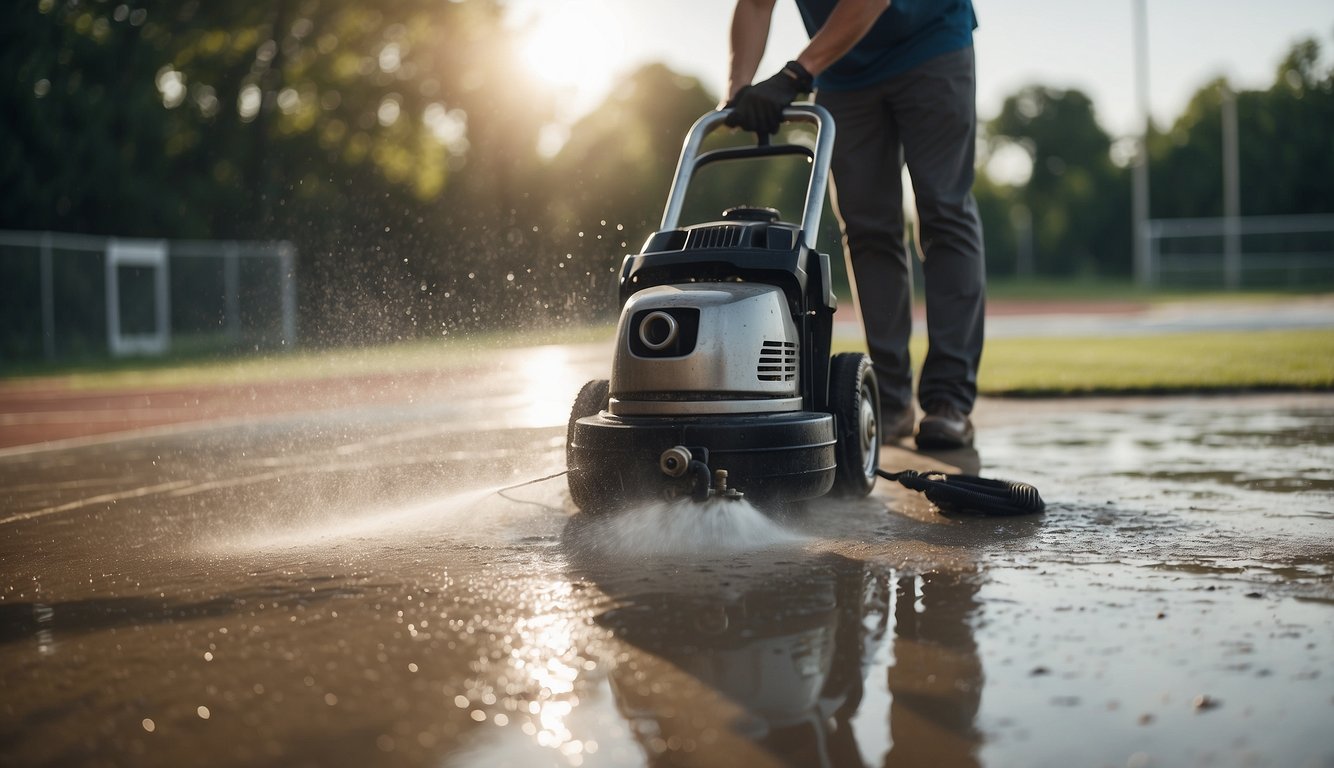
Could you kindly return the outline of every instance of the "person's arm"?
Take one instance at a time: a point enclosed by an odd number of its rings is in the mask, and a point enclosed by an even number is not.
[[[730,62],[726,96],[725,102],[734,98],[739,90],[752,82],[766,48],[775,0],[738,0],[732,18],[730,36]]]
[[[729,69],[728,98],[720,108],[732,109],[724,123],[762,134],[775,134],[781,125],[783,111],[798,95],[812,90],[815,76],[826,69],[854,47],[866,34],[892,0],[839,0],[829,16],[797,59],[787,63],[779,73],[759,83],[751,84],[766,45],[775,0],[737,0],[731,31],[731,64]]]
[[[813,76],[817,76],[847,53],[863,38],[883,12],[890,6],[892,0],[839,0],[825,23],[812,38],[807,47],[795,59]]]

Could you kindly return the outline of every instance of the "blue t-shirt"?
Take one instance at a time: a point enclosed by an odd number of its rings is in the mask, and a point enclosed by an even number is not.
[[[971,0],[893,0],[890,5],[877,20],[862,40],[816,79],[817,88],[832,90],[853,90],[868,87],[889,77],[900,74],[934,57],[972,46],[972,31],[977,24]],[[824,24],[838,0],[796,0],[808,33],[813,36]]]

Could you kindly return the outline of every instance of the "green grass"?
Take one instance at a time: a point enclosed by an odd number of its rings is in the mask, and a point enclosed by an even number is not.
[[[1326,390],[1334,389],[1334,330],[1284,330],[1235,333],[1199,333],[1115,338],[1055,339],[999,339],[988,345],[979,375],[980,388],[988,394],[1041,395],[1291,389]]]
[[[987,341],[979,377],[979,391],[994,396],[1042,396],[1152,394],[1284,390],[1334,390],[1334,329],[1320,329],[1081,338],[1006,338]],[[919,362],[925,354],[925,339],[913,338],[912,353]]]

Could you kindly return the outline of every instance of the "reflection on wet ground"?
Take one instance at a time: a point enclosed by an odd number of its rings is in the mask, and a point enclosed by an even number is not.
[[[918,496],[883,484],[869,500],[820,502],[767,517],[749,507],[656,505],[613,519],[573,514],[560,477],[514,486],[561,470],[563,417],[514,408],[499,416],[474,400],[309,416],[0,457],[0,680],[0,750],[6,765],[935,765],[1334,765],[1334,645],[1334,398],[1322,395],[1179,400],[985,403],[977,452],[929,457],[889,448],[882,457],[891,468],[958,466],[1036,483],[1050,504],[1046,515],[1001,519],[940,515]],[[502,372],[477,398],[507,399]]]

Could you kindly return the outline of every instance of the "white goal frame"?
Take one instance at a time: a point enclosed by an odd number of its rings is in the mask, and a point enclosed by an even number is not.
[[[105,286],[107,321],[107,341],[112,357],[122,357],[132,355],[163,355],[170,349],[170,307],[168,273],[167,244],[165,240],[126,240],[111,238],[107,241],[105,265]],[[145,267],[152,270],[154,286],[154,329],[151,333],[127,335],[122,331],[119,283],[119,270],[121,266]]]

